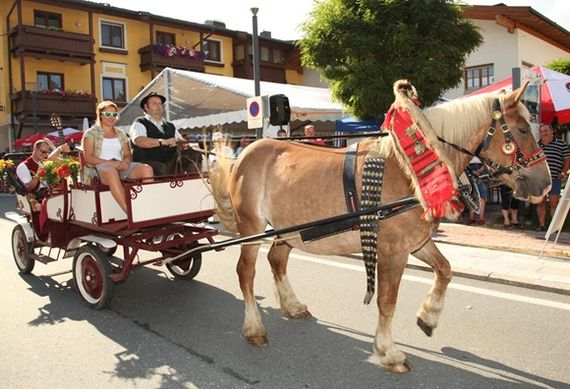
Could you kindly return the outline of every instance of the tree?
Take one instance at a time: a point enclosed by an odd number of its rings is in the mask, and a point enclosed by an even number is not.
[[[318,2],[307,20],[301,27],[306,37],[299,41],[303,64],[318,71],[330,85],[335,98],[346,105],[350,112],[361,119],[380,119],[388,109],[394,98],[392,84],[399,79],[408,79],[417,87],[420,99],[426,105],[432,104],[445,90],[456,86],[462,80],[465,57],[481,44],[482,38],[476,27],[464,18],[461,7],[450,0],[323,0]]]
[[[568,75],[570,75],[570,59],[568,58],[559,58],[561,59],[553,60],[546,65],[546,67],[552,70]]]

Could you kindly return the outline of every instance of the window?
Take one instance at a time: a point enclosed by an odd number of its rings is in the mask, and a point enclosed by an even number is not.
[[[280,49],[273,49],[273,63],[276,64],[284,64],[284,60],[283,51]]]
[[[488,64],[474,67],[470,67],[465,69],[465,89],[478,89],[494,83],[494,68],[493,64]]]
[[[260,47],[260,60],[264,62],[269,62],[269,48],[265,47]]]
[[[63,78],[63,74],[55,73],[37,72],[37,89],[40,90],[55,89],[59,89],[64,90]]]
[[[220,41],[210,40],[205,40],[203,45],[203,49],[206,55],[205,59],[208,61],[218,62],[222,62],[221,51],[221,43]]]
[[[175,40],[175,35],[171,33],[169,33],[157,31],[156,34],[156,43],[158,44],[167,45],[171,45],[175,46],[176,45]]]
[[[106,21],[101,23],[101,46],[110,47],[120,49],[125,49],[124,30],[124,26],[121,24],[111,23]]]
[[[109,100],[122,102],[126,102],[126,84],[125,79],[115,78],[103,77],[102,81],[103,83],[103,100]]]
[[[38,10],[34,10],[34,23],[35,27],[45,28],[50,29],[55,29],[59,30],[62,29],[62,15]]]
[[[242,44],[235,47],[235,53],[234,53],[236,62],[237,61],[240,60],[243,60],[245,55],[244,50],[244,45]]]

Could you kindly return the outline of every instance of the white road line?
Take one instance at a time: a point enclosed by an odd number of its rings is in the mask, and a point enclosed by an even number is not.
[[[483,295],[509,300],[565,310],[570,312],[570,304],[563,303],[542,299],[522,296],[509,293],[488,290],[486,289],[452,283],[447,288]],[[302,254],[292,253],[289,257],[307,262],[343,269],[360,272],[364,272],[364,266],[335,262],[331,260],[327,260]],[[415,276],[403,275],[404,280],[432,285],[433,280]],[[259,251],[266,254],[269,250],[263,247]]]

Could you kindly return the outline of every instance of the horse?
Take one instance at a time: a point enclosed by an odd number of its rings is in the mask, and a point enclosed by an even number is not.
[[[263,138],[248,146],[233,165],[221,163],[209,173],[218,215],[225,227],[246,236],[262,233],[269,224],[276,230],[347,213],[343,187],[343,159],[346,150],[325,148],[303,143]],[[462,172],[475,153],[504,173],[499,179],[514,190],[515,197],[537,204],[550,189],[550,174],[544,158],[534,158],[540,151],[530,129],[528,111],[519,100],[526,85],[511,93],[497,96],[486,94],[458,100],[426,109],[423,115],[441,141],[438,146],[442,159],[447,160],[451,171]],[[400,282],[410,254],[429,265],[435,273],[433,285],[416,313],[417,323],[427,336],[431,336],[438,323],[443,308],[446,289],[452,277],[450,264],[433,242],[432,233],[438,226],[437,220],[429,221],[422,217],[424,210],[416,208],[378,222],[379,234],[377,246],[378,260],[375,268],[378,279],[376,301],[379,313],[373,348],[381,366],[392,372],[408,372],[411,368],[404,353],[394,343],[391,331],[391,321],[395,312]],[[309,310],[297,297],[287,275],[288,256],[293,248],[320,255],[341,255],[363,252],[358,230],[348,232],[306,243],[295,233],[284,234],[273,241],[267,257],[271,267],[282,312],[290,318],[303,319],[312,317]],[[381,202],[385,204],[411,195],[415,192],[412,181],[395,150],[393,137],[377,137],[360,142],[356,158],[356,186],[361,197],[363,166],[367,153],[376,146],[387,150]],[[254,295],[255,265],[260,244],[242,245],[237,268],[245,312],[242,333],[249,344],[256,346],[267,346],[268,339]],[[494,105],[499,104],[511,137],[493,120]],[[505,152],[505,145],[516,145],[516,157]],[[490,122],[498,129],[495,137],[488,131]],[[488,143],[477,153],[482,143]]]
[[[177,143],[176,151],[173,157],[167,162],[163,172],[169,175],[187,173],[200,173],[202,170],[204,158],[202,152],[197,151],[191,147],[186,147],[186,143]]]

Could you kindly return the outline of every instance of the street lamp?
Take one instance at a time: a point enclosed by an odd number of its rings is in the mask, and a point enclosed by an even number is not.
[[[255,96],[260,96],[260,67],[258,29],[257,14],[260,8],[254,7],[250,9],[252,13],[253,32],[252,36],[253,54],[253,74],[254,80]],[[256,136],[259,140],[262,136],[263,132],[263,128],[258,128],[256,131]]]

